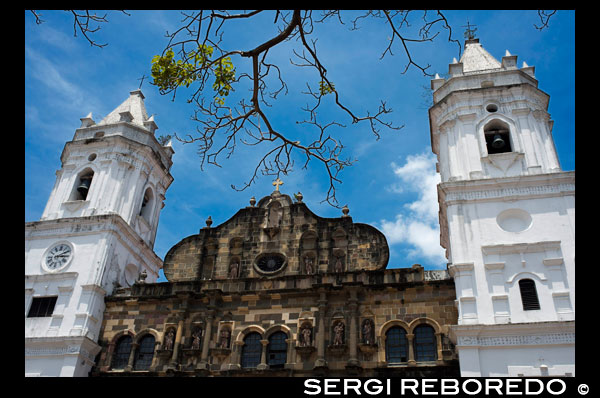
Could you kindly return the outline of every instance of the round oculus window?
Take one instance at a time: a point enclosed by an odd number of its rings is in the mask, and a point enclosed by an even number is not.
[[[501,212],[496,218],[497,223],[501,229],[507,232],[522,232],[526,230],[530,227],[532,223],[532,219],[531,215],[527,212],[521,209],[509,209]]]
[[[258,256],[255,262],[255,265],[258,271],[264,274],[270,274],[275,273],[283,269],[286,263],[286,258],[283,254],[277,253],[266,253]]]

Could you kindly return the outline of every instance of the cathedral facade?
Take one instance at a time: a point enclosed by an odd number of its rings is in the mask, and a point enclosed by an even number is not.
[[[298,193],[293,198],[279,191],[279,178],[272,193],[250,203],[217,227],[209,218],[197,234],[181,239],[161,261],[153,250],[162,201],[171,182],[172,146],[155,138],[156,122],[146,114],[143,94],[137,89],[99,124],[87,115],[61,155],[62,165],[41,220],[25,224],[25,371],[27,376],[256,376],[471,377],[574,376],[575,312],[574,172],[563,172],[558,162],[548,110],[549,96],[538,88],[533,66],[517,67],[517,56],[506,53],[500,63],[472,37],[468,38],[462,58],[449,64],[449,77],[432,79],[433,105],[429,111],[432,147],[441,177],[438,192],[441,245],[446,249],[449,270],[429,271],[418,265],[388,269],[389,249],[385,236],[373,226],[354,222],[346,207],[338,218],[324,218],[312,213]],[[156,283],[161,267],[168,282]]]
[[[365,376],[404,375],[441,377],[459,375],[456,355],[448,336],[449,328],[457,319],[453,281],[446,271],[425,271],[418,265],[402,269],[386,269],[389,251],[385,236],[372,226],[353,222],[347,212],[338,218],[322,218],[314,214],[299,197],[294,201],[277,189],[272,194],[242,209],[221,225],[214,227],[209,223],[195,235],[185,238],[171,249],[165,257],[164,270],[168,283],[152,284],[140,283],[107,297],[100,343],[102,349],[93,376],[113,376],[139,374],[166,375],[256,375],[271,376],[358,375]]]

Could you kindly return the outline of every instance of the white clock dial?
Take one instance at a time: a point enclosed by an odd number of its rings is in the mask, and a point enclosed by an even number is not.
[[[54,271],[63,268],[69,261],[72,255],[72,250],[70,246],[66,244],[61,243],[56,245],[49,250],[46,255],[45,260],[46,266],[49,270]]]

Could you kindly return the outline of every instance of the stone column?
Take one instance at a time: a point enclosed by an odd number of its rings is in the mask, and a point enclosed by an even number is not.
[[[415,335],[413,334],[406,334],[406,337],[408,341],[408,365],[411,366],[416,366],[416,362],[414,352],[414,348],[413,343]]]
[[[241,369],[241,365],[240,361],[241,351],[244,345],[245,345],[244,341],[239,341],[235,340],[237,341],[232,341],[231,346],[231,357],[230,362],[227,367],[228,369],[233,370]]]
[[[209,311],[205,328],[200,362],[197,366],[197,369],[208,369],[208,358],[209,346],[211,338],[212,332],[212,325],[214,318],[214,311]]]
[[[112,342],[108,344],[104,365],[100,370],[103,371],[107,371],[110,369],[113,355],[114,351],[116,347],[116,342]]]
[[[182,336],[183,330],[183,319],[178,320],[178,325],[176,333],[175,340],[173,348],[173,353],[170,362],[169,367],[175,367],[177,364],[178,356],[181,343]]]
[[[359,364],[357,353],[358,336],[357,335],[357,320],[356,318],[358,306],[357,299],[357,292],[353,288],[350,292],[350,295],[348,307],[350,311],[350,319],[349,342],[349,359],[347,365],[350,366],[358,366]]]
[[[320,298],[318,302],[319,313],[318,320],[317,352],[317,359],[314,366],[317,367],[327,367],[328,365],[325,359],[325,338],[327,331],[327,327],[325,324],[325,315],[327,307],[326,293],[322,291],[320,294]]]
[[[442,364],[440,363],[443,362],[442,345],[442,333],[436,332],[435,334],[436,338],[437,348],[437,360],[438,364]]]
[[[139,344],[137,343],[132,343],[131,348],[130,357],[129,355],[128,363],[124,370],[127,371],[132,371],[133,369],[135,357]]]
[[[286,362],[284,366],[287,368],[293,366],[291,365],[295,365],[295,358],[291,358],[294,354],[294,342],[296,341],[291,338],[290,338],[285,340],[285,341],[287,345]]]
[[[259,365],[257,367],[258,370],[262,370],[270,368],[269,367],[266,360],[267,346],[269,342],[269,340],[259,340],[262,345],[261,361]]]

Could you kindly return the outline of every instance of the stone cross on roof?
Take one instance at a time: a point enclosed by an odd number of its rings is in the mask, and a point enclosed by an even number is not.
[[[275,191],[279,191],[279,186],[284,184],[279,178],[279,177],[271,184],[274,185],[276,187]]]

